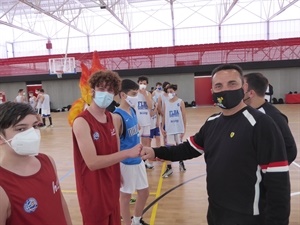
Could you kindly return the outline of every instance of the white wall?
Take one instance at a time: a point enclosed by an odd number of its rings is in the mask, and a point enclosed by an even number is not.
[[[272,84],[274,91],[274,95],[272,96],[278,99],[278,98],[282,98],[284,99],[285,94],[286,94],[291,91],[293,92],[296,91],[300,94],[300,68],[281,68],[277,69],[270,69],[258,70],[244,71],[244,74],[252,72],[259,72],[261,73],[268,78],[270,84]]]
[[[4,91],[6,95],[6,101],[14,101],[16,97],[18,94],[18,90],[21,89],[27,90],[25,82],[16,82],[14,83],[0,83],[0,91]]]
[[[46,93],[50,95],[51,108],[60,108],[64,107],[68,105],[72,105],[72,103],[76,100],[81,97],[79,87],[79,79],[67,80],[62,80],[56,79],[58,80],[50,81],[43,81],[42,83],[42,87]]]

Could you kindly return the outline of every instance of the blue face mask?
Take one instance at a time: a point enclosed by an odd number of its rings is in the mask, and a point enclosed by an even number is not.
[[[94,99],[93,99],[97,106],[99,106],[101,108],[106,108],[112,103],[114,96],[114,95],[108,92],[95,91],[95,95]]]

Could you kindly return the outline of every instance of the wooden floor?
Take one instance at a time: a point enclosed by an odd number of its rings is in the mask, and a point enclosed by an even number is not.
[[[171,225],[206,224],[207,197],[206,190],[206,183],[205,164],[202,157],[186,161],[187,172],[183,174],[179,172],[178,163],[173,163],[173,168],[174,172],[172,176],[166,179],[161,179],[161,174],[165,167],[165,163],[161,162],[154,162],[155,168],[147,171],[150,188],[150,196],[147,202],[144,216],[144,220],[152,225]],[[61,112],[59,113],[53,113],[54,128],[49,128],[41,130],[42,136],[41,152],[51,155],[54,159],[56,163],[63,193],[68,204],[72,219],[74,225],[81,225],[82,223],[77,199],[74,175],[71,130],[67,122],[67,112]],[[300,152],[297,158],[290,168],[291,184],[292,188],[290,225],[300,225]],[[187,132],[186,137],[192,135],[197,132],[207,117],[213,113],[220,110],[216,107],[208,107],[191,108],[187,108]],[[289,117],[289,124],[298,146],[300,148],[300,105],[277,105],[278,108]]]

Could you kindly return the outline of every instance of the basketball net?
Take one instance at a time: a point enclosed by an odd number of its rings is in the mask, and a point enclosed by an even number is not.
[[[57,78],[62,78],[63,71],[61,70],[57,71],[56,72]]]

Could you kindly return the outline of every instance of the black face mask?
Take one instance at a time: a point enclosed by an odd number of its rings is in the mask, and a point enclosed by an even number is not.
[[[233,108],[239,104],[243,98],[244,96],[244,90],[242,88],[235,90],[231,90],[219,92],[217,93],[213,93],[213,99],[216,104],[217,105],[221,108],[225,109],[229,109]]]

